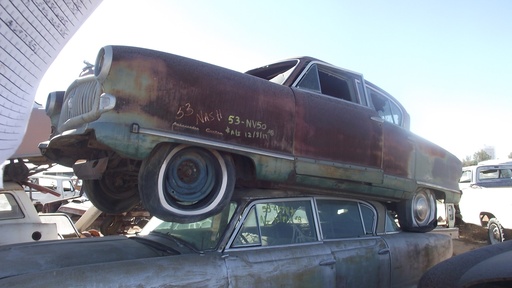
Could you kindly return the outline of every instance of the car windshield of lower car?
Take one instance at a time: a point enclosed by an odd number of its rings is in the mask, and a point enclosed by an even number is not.
[[[156,227],[151,233],[163,233],[191,245],[195,250],[199,251],[212,250],[216,248],[220,239],[223,235],[227,226],[233,215],[237,206],[236,202],[232,202],[224,208],[220,213],[197,222],[189,223],[163,222]]]

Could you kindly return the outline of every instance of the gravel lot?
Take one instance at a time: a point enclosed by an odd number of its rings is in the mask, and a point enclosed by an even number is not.
[[[459,239],[453,240],[453,256],[469,251],[488,245],[487,238],[487,231],[485,228],[481,227],[471,224],[462,224],[458,226],[459,230]]]
[[[476,225],[470,224],[461,224],[458,226],[459,230],[459,239],[453,240],[453,256],[479,248],[484,246],[489,245],[487,239],[487,229]],[[512,230],[505,229],[505,240],[512,240]]]

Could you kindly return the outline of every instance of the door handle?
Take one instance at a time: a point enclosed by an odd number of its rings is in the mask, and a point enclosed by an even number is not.
[[[389,254],[390,253],[390,249],[388,248],[384,248],[386,249],[382,249],[378,251],[378,254],[381,255]]]
[[[319,263],[320,266],[330,266],[336,264],[336,260],[332,259],[328,259],[330,260],[324,260]]]
[[[371,119],[375,121],[380,123],[384,123],[384,119],[380,118],[382,117],[372,116]]]

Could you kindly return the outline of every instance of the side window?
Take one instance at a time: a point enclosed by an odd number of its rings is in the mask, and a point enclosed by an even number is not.
[[[385,232],[388,233],[400,231],[400,228],[395,220],[396,218],[392,212],[388,210],[386,214],[385,228]]]
[[[377,219],[373,209],[369,206],[364,204],[360,204],[361,214],[363,221],[365,235],[373,235],[373,231],[375,230],[375,226]]]
[[[397,104],[383,94],[371,87],[367,85],[367,91],[369,92],[370,98],[374,108],[382,119],[388,122],[398,125],[402,125],[402,118],[403,116],[401,111]]]
[[[364,106],[368,106],[368,103],[365,95],[364,88],[364,87],[361,81],[360,80],[356,80],[356,86],[358,95],[362,105]]]
[[[459,183],[470,183],[472,180],[472,175],[471,170],[466,170],[465,172],[464,170],[460,179]]]
[[[512,173],[511,169],[500,169],[500,176],[498,177],[503,178],[512,178]]]
[[[250,211],[245,219],[242,227],[237,235],[233,244],[234,247],[245,246],[257,246],[264,245],[264,246],[268,245],[268,244],[265,238],[265,243],[262,243],[260,235],[259,225],[258,224],[255,207],[252,207]]]
[[[64,191],[74,191],[74,188],[71,181],[66,180],[62,182]]]
[[[350,91],[349,83],[349,79],[346,78],[339,75],[335,75],[324,71],[319,71],[321,89],[323,94],[327,95],[344,100],[348,101],[353,102],[354,96]]]
[[[317,241],[316,231],[313,218],[311,200],[301,200],[299,201],[292,201],[270,202],[258,203],[253,206],[245,219],[242,227],[236,237],[232,247],[251,246],[272,246],[312,242]]]
[[[350,73],[334,69],[335,68],[313,64],[296,86],[299,88],[316,92],[351,102],[360,103],[356,94],[357,90],[356,84]]]
[[[318,73],[317,65],[312,65],[309,69],[305,75],[300,81],[297,86],[299,88],[316,92],[321,93],[320,82],[319,78]]]
[[[4,220],[11,219],[19,219],[24,218],[24,215],[17,202],[15,198],[11,194],[7,193],[1,193],[0,196],[0,219]]]
[[[366,235],[373,235],[376,220],[375,211],[368,206],[354,201],[323,199],[317,200],[317,204],[322,233],[324,239],[333,239],[359,237]]]
[[[479,169],[478,172],[478,179],[481,180],[494,180],[499,178],[499,170],[497,169]]]

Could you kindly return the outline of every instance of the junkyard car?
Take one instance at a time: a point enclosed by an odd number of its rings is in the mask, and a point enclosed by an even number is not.
[[[73,240],[42,242],[26,245],[0,246],[0,287],[51,287],[57,284],[62,287],[90,286],[99,287],[350,287],[413,287],[428,268],[452,256],[452,244],[450,236],[431,233],[400,232],[385,203],[347,198],[321,196],[294,191],[250,189],[236,189],[229,204],[217,214],[194,223],[163,222],[147,235],[134,237],[114,236]]]
[[[427,232],[436,226],[436,199],[449,203],[457,203],[461,197],[457,184],[460,174],[461,162],[446,150],[409,132],[409,115],[396,99],[358,74],[309,57],[291,59],[242,73],[171,54],[133,47],[107,46],[100,50],[93,75],[77,79],[66,91],[49,93],[46,109],[52,123],[51,140],[40,145],[42,153],[51,160],[66,166],[74,166],[76,174],[84,181],[84,189],[95,206],[104,211],[114,213],[124,212],[141,201],[152,214],[169,221],[191,222],[201,220],[222,210],[229,202],[235,185],[246,187],[292,187],[306,191],[314,189],[328,195],[368,196],[397,203],[398,215],[402,229]]]
[[[25,191],[19,184],[11,182],[3,182],[4,189],[0,189],[0,246],[8,244],[27,242],[34,242],[48,240],[59,239],[78,238],[79,234],[73,223],[69,217],[62,213],[50,213],[38,214],[32,202]]]
[[[502,164],[484,164],[472,166],[463,167],[462,172],[462,176],[459,184],[463,194],[459,204],[463,222],[488,228],[488,239],[489,243],[494,244],[505,241],[505,236],[504,229],[512,229],[512,201],[510,201],[510,195],[512,195],[512,165]]]
[[[25,186],[25,190],[30,196],[35,205],[42,207],[37,211],[44,212],[54,212],[59,208],[60,204],[64,203],[71,199],[80,197],[80,192],[73,184],[74,180],[71,177],[63,176],[43,175],[39,175],[30,176],[27,182],[24,182],[32,186]],[[44,191],[40,191],[41,187],[48,188]],[[54,193],[48,193],[48,190],[50,190]]]
[[[417,288],[433,288],[446,287],[455,288],[464,287],[468,288],[489,287],[499,288],[500,287],[512,287],[512,265],[509,264],[512,257],[512,241],[505,241],[507,242],[487,246],[463,253],[442,262],[429,269],[422,277]]]

